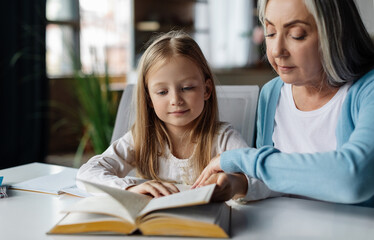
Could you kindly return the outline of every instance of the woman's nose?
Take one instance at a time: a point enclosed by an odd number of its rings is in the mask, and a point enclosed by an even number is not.
[[[278,58],[288,56],[289,54],[289,52],[287,50],[286,44],[284,39],[281,37],[276,37],[272,42],[272,54],[274,58]]]

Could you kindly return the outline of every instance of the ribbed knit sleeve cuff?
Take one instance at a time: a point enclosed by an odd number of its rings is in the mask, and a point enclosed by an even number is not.
[[[222,153],[220,159],[220,163],[222,170],[223,170],[228,173],[243,172],[243,168],[242,165],[244,161],[244,159],[242,159],[243,155],[243,151],[245,151],[248,149],[236,149],[232,150],[226,151]]]
[[[230,150],[222,153],[220,159],[220,163],[221,167],[225,172],[230,173],[241,172],[247,175],[258,179],[262,179],[261,173],[265,171],[263,164],[265,160],[271,155],[280,151],[271,146],[265,146],[258,149],[254,148],[246,148]]]

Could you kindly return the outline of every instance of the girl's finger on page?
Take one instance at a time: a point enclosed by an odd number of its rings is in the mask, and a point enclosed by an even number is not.
[[[158,189],[153,186],[154,185],[149,184],[146,188],[146,192],[153,196],[153,197],[157,198],[163,196],[159,191]]]
[[[169,189],[169,191],[171,191],[173,193],[178,193],[179,191],[179,190],[174,184],[166,182],[163,182],[163,185]]]
[[[166,196],[172,194],[173,192],[169,190],[170,189],[163,184],[165,183],[159,182],[153,182],[153,185],[159,192],[161,194],[164,196]]]

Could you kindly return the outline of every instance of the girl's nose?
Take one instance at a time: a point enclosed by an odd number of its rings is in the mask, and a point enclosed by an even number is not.
[[[183,100],[178,92],[174,92],[171,97],[170,101],[171,105],[175,105],[178,106],[183,104]]]

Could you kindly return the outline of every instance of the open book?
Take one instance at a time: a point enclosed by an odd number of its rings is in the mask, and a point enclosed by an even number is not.
[[[80,197],[87,197],[91,195],[86,192],[81,190],[76,187],[75,178],[77,174],[78,169],[71,168],[67,168],[60,172],[49,175],[42,176],[18,183],[12,184],[10,188],[17,190],[21,190],[52,194],[58,195],[63,194],[68,194]]]
[[[189,190],[158,198],[152,198],[148,196],[106,186],[92,183],[84,183],[105,194],[85,198],[76,203],[64,210],[67,214],[47,233],[52,234],[128,234],[139,233],[144,235],[183,236],[210,237],[225,238],[229,237],[229,231],[231,211],[230,207],[224,203],[209,203],[215,187],[215,184],[195,189]]]

